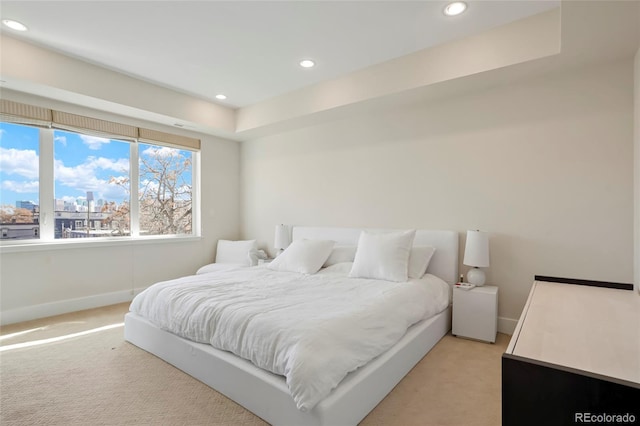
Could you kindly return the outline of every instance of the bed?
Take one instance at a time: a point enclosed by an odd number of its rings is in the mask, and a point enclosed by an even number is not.
[[[325,397],[308,409],[295,401],[284,377],[257,367],[251,362],[205,343],[199,343],[176,335],[139,314],[130,311],[125,318],[125,340],[159,357],[196,378],[220,392],[271,424],[282,425],[355,425],[366,416],[450,329],[451,319],[451,309],[448,303],[445,308],[436,314],[412,325],[396,343],[379,355],[350,373]],[[450,285],[456,281],[458,274],[458,234],[454,231],[440,231],[418,230],[413,241],[413,247],[430,246],[436,248],[426,273],[439,277]],[[292,240],[333,240],[338,245],[356,245],[362,229],[353,228],[326,228],[294,227],[292,233]]]

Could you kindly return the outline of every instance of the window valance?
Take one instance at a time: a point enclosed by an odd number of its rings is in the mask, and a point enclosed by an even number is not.
[[[0,120],[14,123],[44,127],[51,127],[63,130],[75,131],[102,137],[124,140],[135,142],[139,140],[175,146],[182,149],[199,150],[201,145],[200,139],[193,138],[119,123],[30,105],[7,100],[0,100]]]

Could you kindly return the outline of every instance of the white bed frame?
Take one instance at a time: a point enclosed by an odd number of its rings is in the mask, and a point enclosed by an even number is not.
[[[286,385],[285,378],[255,367],[252,363],[227,352],[218,350],[206,344],[192,342],[160,329],[145,319],[130,312],[125,317],[125,340],[157,356],[215,389],[273,425],[328,426],[355,425],[367,415],[451,328],[451,306],[438,315],[413,325],[396,345],[364,366],[351,373],[322,401],[307,413],[297,409]],[[436,250],[427,271],[452,284],[456,282],[458,275],[458,233],[454,231],[436,231],[418,230],[413,244],[434,246]],[[332,239],[339,244],[356,245],[361,229],[349,228],[323,228],[295,227],[292,233],[293,239],[312,238]]]

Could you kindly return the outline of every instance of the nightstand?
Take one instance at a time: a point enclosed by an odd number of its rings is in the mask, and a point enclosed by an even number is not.
[[[464,290],[454,287],[453,294],[453,315],[452,334],[456,336],[469,338],[494,343],[496,339],[497,327],[498,287],[494,286],[481,286],[468,290]]]

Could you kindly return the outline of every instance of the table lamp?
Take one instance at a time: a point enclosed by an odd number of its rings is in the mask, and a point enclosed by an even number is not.
[[[463,264],[472,267],[467,273],[467,279],[469,283],[477,286],[481,286],[485,284],[485,272],[481,268],[489,267],[489,247],[488,234],[489,233],[477,230],[468,230],[467,233],[466,241]]]
[[[277,250],[277,255],[278,255],[291,244],[291,239],[288,225],[281,224],[277,224],[275,229],[274,248],[278,249]]]

